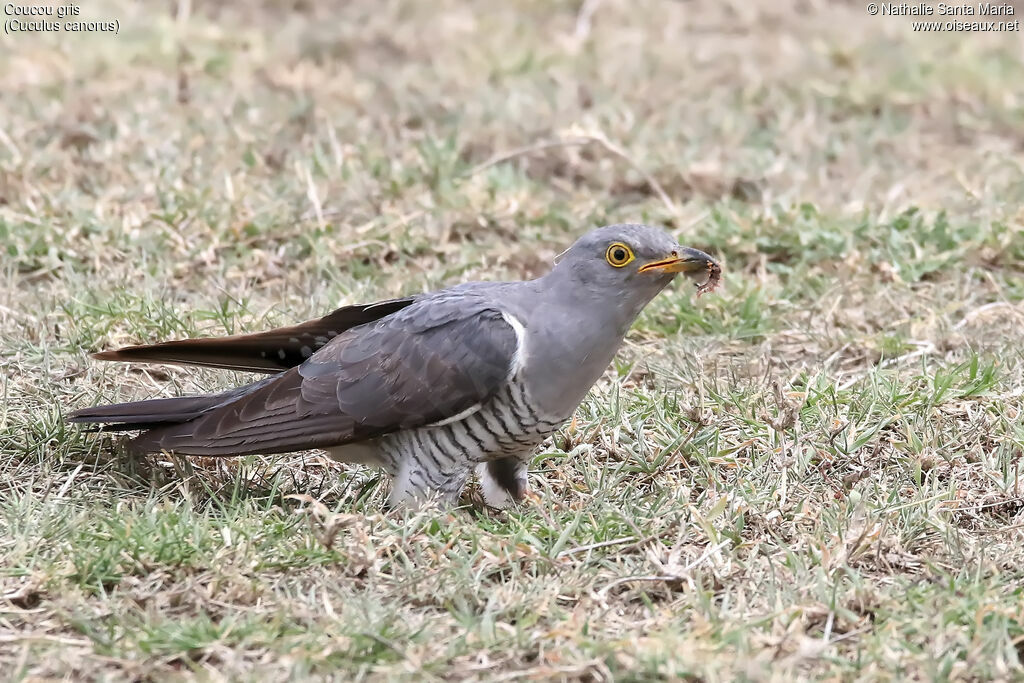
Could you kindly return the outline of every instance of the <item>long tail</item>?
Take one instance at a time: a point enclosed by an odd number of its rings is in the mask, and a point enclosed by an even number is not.
[[[264,373],[278,373],[300,364],[335,336],[353,327],[375,321],[409,305],[415,298],[408,297],[364,305],[357,305],[342,307],[321,318],[293,326],[257,333],[215,338],[197,338],[128,347],[93,354],[93,358],[116,361],[172,363]]]
[[[159,427],[187,423],[256,389],[275,378],[271,377],[261,381],[221,393],[182,397],[146,400],[91,407],[73,411],[67,418],[70,423],[101,424],[95,431],[116,431],[147,430]]]

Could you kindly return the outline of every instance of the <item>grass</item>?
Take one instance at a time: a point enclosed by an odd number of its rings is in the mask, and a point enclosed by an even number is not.
[[[909,17],[871,17],[857,3],[541,2],[504,3],[235,3],[215,6],[91,2],[78,20],[120,20],[120,34],[20,34],[0,41],[0,89],[5,93],[0,152],[0,669],[5,679],[514,679],[624,680],[1011,679],[1024,677],[1024,503],[1019,472],[1024,446],[1024,250],[1023,85],[1018,36],[912,32]],[[541,501],[512,511],[380,512],[386,488],[374,472],[332,463],[317,453],[243,459],[125,459],[112,442],[64,425],[67,410],[100,402],[217,390],[245,377],[177,367],[101,365],[87,353],[125,343],[259,329],[314,317],[344,302],[365,302],[468,280],[530,277],[590,226],[629,219],[664,224],[686,244],[718,254],[725,266],[725,290],[695,302],[686,283],[662,295],[642,315],[613,366],[567,425],[536,455],[529,478]]]

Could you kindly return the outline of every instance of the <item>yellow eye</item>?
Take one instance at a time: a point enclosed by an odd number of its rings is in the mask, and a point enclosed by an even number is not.
[[[635,257],[633,252],[630,247],[622,243],[617,242],[611,244],[606,251],[606,259],[609,264],[617,268],[622,267],[633,261]]]

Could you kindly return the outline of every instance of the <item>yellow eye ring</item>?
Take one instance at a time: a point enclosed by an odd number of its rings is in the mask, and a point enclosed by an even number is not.
[[[635,259],[635,255],[629,246],[620,242],[615,242],[610,245],[606,251],[606,261],[612,266],[618,268],[624,267]]]

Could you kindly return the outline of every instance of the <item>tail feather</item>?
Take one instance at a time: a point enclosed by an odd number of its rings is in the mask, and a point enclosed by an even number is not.
[[[342,307],[321,318],[293,326],[279,328],[264,332],[215,338],[196,338],[127,347],[93,354],[94,358],[111,361],[170,363],[264,373],[278,373],[300,364],[335,336],[353,327],[375,321],[409,305],[414,299],[410,297],[369,304]]]
[[[260,381],[221,393],[147,400],[89,407],[73,411],[67,418],[68,422],[80,424],[101,424],[95,431],[114,431],[147,430],[159,427],[187,423],[205,414],[210,411],[261,387],[275,378],[271,377]]]
[[[139,429],[145,429],[168,424],[178,424],[192,420],[224,402],[224,395],[217,394],[188,397],[158,399],[99,406],[76,410],[69,415],[68,421],[74,423],[101,423],[100,431],[121,431]]]
[[[126,429],[146,429],[156,425],[177,424],[195,419],[223,402],[223,397],[218,394],[199,396],[182,396],[178,398],[158,398],[151,400],[140,400],[110,405],[97,405],[93,408],[85,408],[70,415],[67,422],[81,423],[100,423],[104,424],[100,431],[122,431]]]

